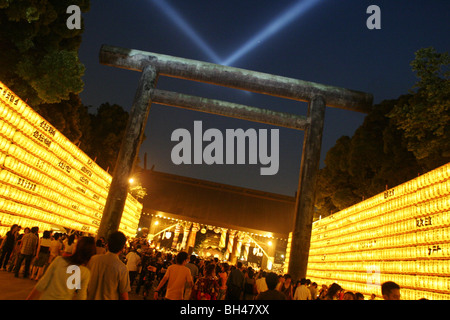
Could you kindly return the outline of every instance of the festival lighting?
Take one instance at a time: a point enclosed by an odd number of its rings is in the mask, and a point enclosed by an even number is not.
[[[165,1],[163,0],[151,0],[154,4],[158,6],[183,32],[211,58],[214,63],[220,63],[221,59],[209,46],[191,26],[182,18],[180,14]]]
[[[38,226],[42,230],[52,230],[53,225],[93,234],[98,230],[111,181],[111,177],[85,154],[4,85],[0,81],[0,219],[1,223],[0,234],[5,234],[9,226],[16,224],[26,227]],[[119,230],[131,237],[135,235],[143,205],[128,194]]]
[[[400,285],[402,298],[414,300],[425,298],[432,300],[450,300],[450,163],[443,166],[371,198],[313,223],[307,277],[318,283],[339,283],[344,289],[369,295],[374,293],[381,297],[380,284],[386,281],[393,281]]]
[[[287,9],[279,16],[253,37],[246,42],[239,48],[232,53],[227,59],[221,59],[214,51],[200,36],[181,16],[181,15],[164,0],[150,0],[156,5],[198,46],[211,58],[213,62],[227,66],[232,64],[254,49],[263,41],[268,39],[283,29],[297,18],[303,15],[322,0],[300,0],[296,3]]]
[[[238,49],[231,54],[228,58],[220,63],[227,66],[232,64],[254,49],[261,42],[266,40],[274,35],[280,31],[297,18],[303,15],[321,1],[319,0],[301,0],[286,10],[278,17]]]

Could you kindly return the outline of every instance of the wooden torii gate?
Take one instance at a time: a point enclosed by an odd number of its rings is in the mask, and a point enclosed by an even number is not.
[[[140,147],[151,103],[155,103],[205,112],[236,118],[296,129],[305,130],[300,172],[292,234],[291,253],[288,270],[295,280],[306,276],[312,226],[317,173],[319,168],[321,144],[326,106],[367,113],[372,107],[373,98],[371,94],[269,74],[182,58],[136,50],[103,45],[100,51],[100,63],[111,66],[142,72],[115,167],[112,180],[98,232],[98,236],[107,237],[110,233],[118,230],[128,191],[128,180]],[[221,101],[164,91],[156,89],[158,76],[166,76],[201,82],[233,88],[300,101],[308,102],[308,111],[306,117],[278,112]]]

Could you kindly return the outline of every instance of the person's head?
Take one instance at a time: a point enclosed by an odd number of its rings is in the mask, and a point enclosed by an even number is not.
[[[75,239],[75,234],[71,234],[68,238],[68,243],[69,245],[73,244],[73,243]]]
[[[87,264],[92,256],[96,254],[95,238],[91,237],[81,237],[78,241],[75,251],[72,255],[66,258],[70,265],[83,265]]]
[[[276,273],[270,272],[271,273],[267,273],[265,279],[267,286],[269,290],[274,290],[276,287],[278,283],[278,277]]]
[[[197,258],[196,255],[192,254],[190,257],[190,263],[194,264],[195,263]]]
[[[183,251],[182,251],[178,253],[176,257],[176,263],[181,265],[182,264],[185,262],[187,262],[188,258],[188,253]]]
[[[228,272],[229,268],[229,267],[228,263],[223,263],[222,266],[222,271],[224,272]]]
[[[127,239],[125,235],[121,232],[119,231],[115,231],[117,232],[114,232],[109,235],[107,245],[108,243],[108,251],[112,252],[113,253],[120,253],[123,249],[126,243]]]
[[[96,242],[96,247],[102,247],[103,245],[103,243],[101,239],[97,239]]]
[[[384,300],[400,300],[400,286],[394,282],[390,281],[388,281],[383,283],[381,287],[382,295]]]
[[[311,285],[311,287],[315,288],[316,290],[318,286],[316,282],[313,282]]]
[[[304,278],[303,277],[300,281],[300,285],[306,285],[307,284],[307,280]]]
[[[343,300],[356,300],[355,296],[352,292],[348,291],[344,293]]]
[[[243,268],[242,262],[238,261],[237,263],[237,267],[238,269],[242,269],[242,266]]]
[[[50,239],[51,233],[52,232],[47,230],[43,232],[43,238],[46,239]]]
[[[284,282],[288,284],[291,283],[292,279],[291,275],[289,274],[285,274],[284,277]]]
[[[358,300],[364,300],[364,295],[362,293],[358,292],[356,292],[355,295],[355,299]]]
[[[215,275],[215,264],[213,263],[208,264],[205,268],[205,276],[210,276]]]
[[[10,229],[11,232],[14,232],[18,230],[19,228],[20,227],[16,224],[13,224]]]
[[[327,295],[330,299],[331,298],[335,297],[342,289],[342,287],[336,283],[334,283],[328,288]]]
[[[32,227],[31,229],[31,233],[38,234],[39,230],[39,228],[37,227]]]

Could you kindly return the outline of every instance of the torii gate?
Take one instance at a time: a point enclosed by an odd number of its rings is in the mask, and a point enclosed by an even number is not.
[[[288,270],[295,280],[306,276],[314,208],[316,179],[319,166],[325,110],[326,106],[367,113],[372,107],[373,98],[371,94],[269,74],[182,58],[136,50],[103,45],[100,51],[100,63],[111,66],[142,72],[113,174],[112,180],[98,232],[98,236],[106,237],[118,229],[128,192],[128,180],[140,147],[151,103],[155,103],[194,110],[301,130],[305,130],[298,189],[296,198],[295,215],[292,233],[291,252]],[[159,90],[155,89],[158,76],[166,76],[218,85],[300,101],[308,102],[308,111],[306,117],[278,112],[226,102]]]

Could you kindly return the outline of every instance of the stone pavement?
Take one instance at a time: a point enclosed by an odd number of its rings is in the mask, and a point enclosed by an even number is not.
[[[0,300],[25,300],[37,282],[33,280],[29,279],[24,279],[21,274],[18,278],[14,277],[14,272],[0,271]],[[134,291],[135,287],[133,286],[132,290],[129,294],[129,300],[143,300],[143,295],[137,295]],[[150,295],[151,300],[154,295]]]

